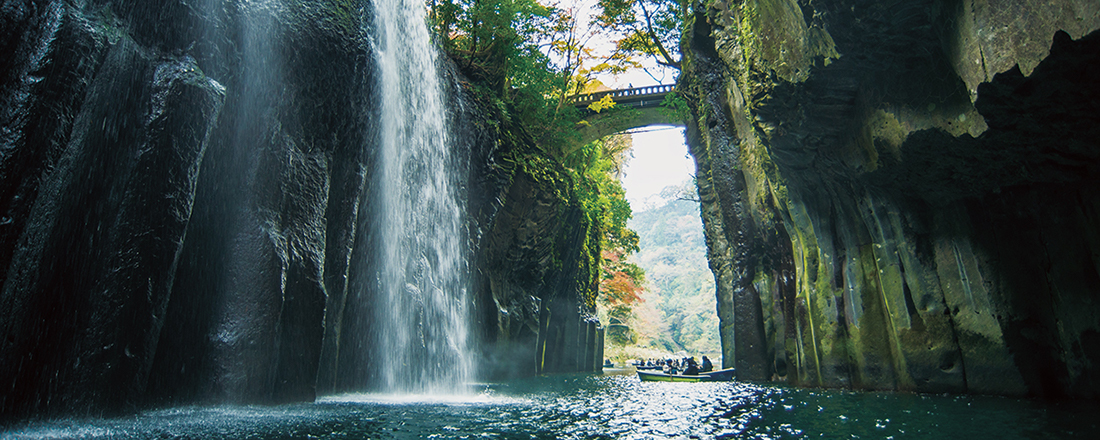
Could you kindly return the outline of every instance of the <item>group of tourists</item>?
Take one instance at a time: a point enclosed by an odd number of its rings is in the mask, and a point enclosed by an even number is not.
[[[709,372],[714,370],[712,361],[703,355],[701,363],[697,362],[694,357],[686,357],[678,359],[648,359],[643,363],[639,362],[634,365],[641,367],[642,366],[653,368],[660,367],[662,371],[667,374],[697,375],[701,373]]]

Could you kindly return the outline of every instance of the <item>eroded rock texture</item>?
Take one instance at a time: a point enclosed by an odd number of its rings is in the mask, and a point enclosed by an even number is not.
[[[341,292],[338,281],[346,272],[355,202],[362,196],[371,94],[360,14],[337,14],[349,4],[297,2],[280,11],[253,7],[249,2],[227,2],[220,8],[198,8],[183,2],[32,2],[8,1],[2,7],[6,43],[16,56],[4,61],[2,199],[4,214],[0,260],[4,268],[0,414],[18,415],[126,410],[149,402],[221,401],[266,402],[314,398],[327,299]]]
[[[1100,239],[1100,148],[1097,144],[1100,84],[1100,5],[1091,1],[971,1],[747,0],[714,2],[697,9],[692,33],[685,40],[686,65],[681,84],[694,108],[688,139],[699,168],[699,184],[711,264],[716,275],[725,362],[747,380],[785,380],[794,385],[1097,398],[1100,394]]]
[[[485,374],[490,378],[501,379],[557,372],[601,371],[604,334],[595,315],[595,299],[598,286],[599,240],[596,221],[586,217],[577,196],[577,184],[564,167],[539,149],[521,127],[500,123],[504,118],[489,102],[484,94],[466,87],[463,94],[468,107],[457,125],[467,131],[457,137],[468,142],[472,159],[469,206],[473,255],[476,320],[480,328]]]

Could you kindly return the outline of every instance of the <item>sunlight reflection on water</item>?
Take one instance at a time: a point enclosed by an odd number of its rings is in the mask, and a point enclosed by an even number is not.
[[[271,407],[245,406],[189,407],[150,411],[134,416],[115,419],[64,420],[32,424],[0,435],[4,439],[44,438],[119,439],[173,438],[292,439],[432,438],[581,439],[725,438],[750,439],[837,438],[980,438],[1013,439],[1100,438],[1095,405],[1042,403],[1016,399],[970,396],[936,396],[793,389],[742,383],[643,383],[633,376],[561,375],[470,387],[477,392],[456,396],[356,394],[325,397],[314,403]]]

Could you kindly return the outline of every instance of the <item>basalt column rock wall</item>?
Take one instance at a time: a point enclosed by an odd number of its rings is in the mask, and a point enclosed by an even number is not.
[[[602,364],[603,331],[596,317],[594,300],[598,283],[599,243],[598,226],[585,216],[576,193],[576,183],[561,164],[547,157],[521,127],[508,123],[487,93],[462,80],[454,84],[454,90],[464,104],[456,116],[457,139],[471,152],[470,212],[476,315],[484,373],[488,379],[502,379],[556,372],[598,371]]]
[[[326,325],[325,312],[341,304],[359,199],[370,164],[372,105],[370,55],[359,1],[241,2],[91,1],[6,1],[0,8],[4,60],[0,64],[0,277],[0,414],[2,418],[125,411],[152,403],[217,402],[271,402],[314,399]]]
[[[711,264],[716,276],[725,362],[747,380],[785,380],[793,385],[1100,398],[1100,144],[1100,33],[1100,5],[1090,1],[974,1],[746,0],[698,3],[691,32],[684,38],[685,66],[680,88],[693,107],[688,141],[699,168],[699,190]]]

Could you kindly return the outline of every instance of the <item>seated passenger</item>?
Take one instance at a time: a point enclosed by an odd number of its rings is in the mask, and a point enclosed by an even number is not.
[[[699,368],[694,358],[689,358],[687,361],[687,366],[683,374],[686,375],[699,375]]]
[[[703,372],[708,372],[713,371],[713,365],[711,361],[705,356],[702,356],[702,363],[700,371]]]

